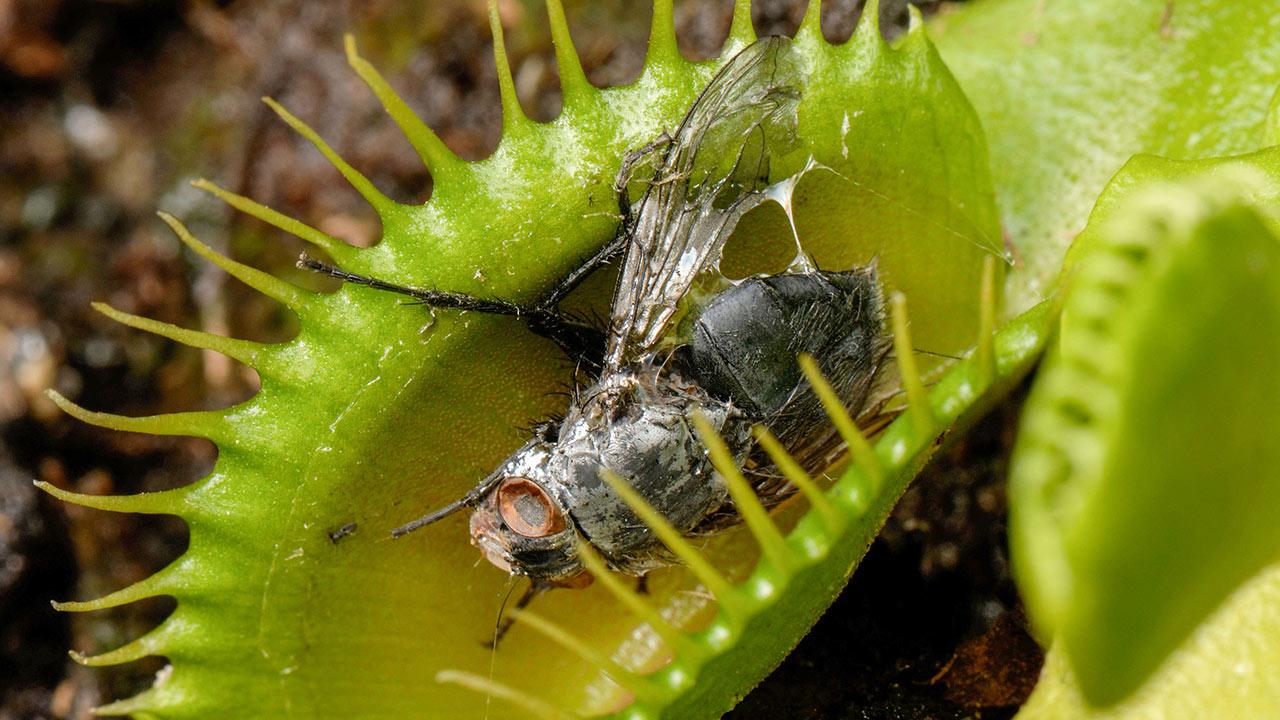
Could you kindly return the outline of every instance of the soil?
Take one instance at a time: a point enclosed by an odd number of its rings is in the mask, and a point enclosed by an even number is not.
[[[387,194],[402,201],[422,200],[430,194],[430,177],[342,58],[342,33],[349,31],[452,149],[469,158],[484,157],[497,143],[501,121],[483,0],[431,0],[216,2],[209,0],[0,0],[0,715],[0,719],[88,718],[91,706],[145,689],[163,664],[160,660],[104,669],[80,668],[64,652],[111,648],[146,631],[173,609],[163,599],[90,614],[55,614],[48,600],[95,597],[143,578],[177,557],[186,546],[186,528],[175,518],[107,514],[53,502],[30,485],[32,478],[86,493],[155,491],[183,485],[210,470],[215,450],[203,441],[112,433],[71,421],[41,393],[50,386],[90,407],[135,415],[227,406],[255,393],[257,376],[226,360],[126,329],[90,311],[89,301],[106,300],[119,309],[206,331],[268,341],[292,335],[290,315],[182,253],[152,214],[158,207],[180,214],[205,241],[245,262],[314,288],[325,284],[292,268],[298,244],[189,188],[189,180],[203,176],[360,245],[375,240],[376,220],[335,172],[256,101],[272,94],[305,118]],[[1038,651],[1022,629],[1003,551],[1002,459],[1007,453],[1012,403],[954,446],[909,493],[841,599],[789,660],[730,716],[737,718],[907,718],[1008,717],[1036,674]],[[623,0],[565,2],[590,80],[601,85],[629,82],[640,70],[650,17]],[[519,95],[529,115],[546,121],[559,113],[560,99],[545,18],[538,1],[499,0]],[[676,4],[681,48],[690,57],[714,56],[728,28],[732,0],[687,0]],[[804,0],[756,0],[753,17],[760,33],[793,33],[804,11]],[[833,41],[848,38],[862,0],[826,1],[823,29]],[[905,25],[905,6],[886,0],[884,17],[898,30]]]

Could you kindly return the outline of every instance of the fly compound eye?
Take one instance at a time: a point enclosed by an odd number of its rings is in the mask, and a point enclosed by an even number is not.
[[[515,532],[528,538],[543,538],[564,530],[566,525],[561,511],[542,487],[527,478],[517,477],[507,477],[497,488],[497,504],[500,515],[507,526]]]

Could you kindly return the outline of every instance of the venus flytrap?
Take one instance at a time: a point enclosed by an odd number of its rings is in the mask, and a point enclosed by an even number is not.
[[[686,566],[654,573],[648,596],[639,596],[584,545],[583,561],[597,582],[590,590],[553,592],[528,612],[496,653],[483,647],[510,582],[476,562],[459,517],[404,540],[390,541],[388,530],[461,494],[520,441],[520,427],[563,407],[548,391],[570,377],[557,350],[502,318],[405,307],[392,297],[349,285],[328,296],[308,291],[213,253],[172,217],[164,217],[188,248],[298,314],[300,333],[285,343],[264,344],[211,336],[99,307],[107,315],[138,329],[224,354],[259,371],[263,391],[235,408],[138,419],[91,412],[56,396],[63,409],[88,422],[127,431],[207,437],[219,446],[219,460],[211,475],[177,491],[129,497],[91,497],[45,488],[66,500],[106,510],[180,515],[192,528],[189,552],[153,577],[100,599],[61,604],[66,611],[92,611],[163,594],[178,598],[177,610],[160,627],[130,644],[81,661],[95,666],[163,654],[173,667],[153,689],[101,709],[143,718],[577,717],[609,714],[631,719],[716,717],[781,660],[841,589],[903,490],[949,429],[971,417],[1023,376],[1053,331],[1059,305],[1047,295],[1090,186],[1132,153],[1150,115],[1177,118],[1176,129],[1156,145],[1179,154],[1253,147],[1271,124],[1233,117],[1207,135],[1193,133],[1176,103],[1159,105],[1156,90],[1096,86],[1102,76],[1053,85],[1089,109],[1122,99],[1132,122],[1085,150],[1091,128],[1067,129],[1047,139],[1036,133],[1061,126],[1056,115],[1020,132],[1026,113],[1001,113],[1010,77],[1026,81],[1026,66],[1000,60],[1028,2],[983,2],[946,20],[949,51],[977,90],[982,112],[999,131],[996,157],[1009,225],[1023,264],[1010,272],[978,117],[913,14],[909,30],[891,46],[881,38],[872,2],[850,42],[833,46],[821,37],[819,2],[811,2],[794,43],[803,69],[799,152],[779,164],[776,180],[804,171],[787,198],[746,215],[726,253],[744,274],[794,233],[821,268],[848,268],[876,260],[890,306],[902,414],[875,437],[865,438],[809,362],[802,362],[854,461],[828,487],[806,473],[762,430],[756,435],[803,498],[771,515],[754,506],[713,433],[702,436],[743,511],[746,525],[697,546],[677,533],[659,533]],[[490,10],[503,118],[503,140],[490,158],[466,163],[453,154],[347,40],[346,56],[434,175],[435,194],[421,206],[394,203],[287,109],[267,100],[283,120],[315,145],[379,214],[382,242],[362,250],[204,180],[196,186],[316,247],[344,269],[402,284],[522,301],[535,299],[614,235],[618,218],[611,183],[624,154],[672,128],[725,59],[754,40],[747,1],[739,0],[722,57],[691,64],[676,51],[672,0],[656,0],[645,68],[634,85],[599,89],[586,82],[558,0],[546,0],[565,108],[550,124],[529,120],[517,101],[495,5]],[[1250,26],[1244,42],[1219,48],[1205,0],[1177,4],[1191,19],[1161,44],[1121,23],[1080,45],[1130,44],[1141,57],[1212,55],[1227,65],[1266,67],[1268,22],[1248,3],[1221,10],[1221,27]],[[1064,598],[1062,538],[1041,535],[1031,608],[1068,628],[1067,651],[1091,659],[1095,683],[1125,651],[1167,651],[1173,633],[1156,634],[1155,645],[1100,649]],[[1042,19],[1029,58],[1072,54],[1055,27],[1076,27],[1056,5]],[[1203,90],[1200,74],[1168,72],[1150,84],[1179,97]],[[1173,169],[1136,159],[1129,174],[1171,179]],[[1248,574],[1239,567],[1228,583],[1204,581],[1218,599]],[[1113,697],[1137,681],[1117,674],[1098,697]],[[1063,433],[1085,456],[1101,450],[1080,433]],[[964,35],[972,27],[998,28],[996,44]],[[608,479],[645,516],[623,477]],[[1039,110],[1070,116],[1055,94]],[[1240,94],[1247,99],[1275,89],[1261,81]],[[1145,17],[1143,3],[1125,2],[1117,11]],[[586,296],[581,302],[600,311],[606,299]],[[1209,92],[1210,105],[1237,102]],[[331,530],[357,528],[335,543]],[[1118,265],[1116,283],[1133,279]]]

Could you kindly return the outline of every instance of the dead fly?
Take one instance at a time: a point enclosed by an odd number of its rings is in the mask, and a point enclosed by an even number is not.
[[[393,531],[398,537],[469,507],[471,540],[497,568],[532,579],[534,593],[550,587],[581,587],[592,579],[578,557],[578,539],[589,542],[615,570],[638,577],[673,560],[658,539],[600,477],[606,469],[624,478],[683,534],[706,533],[738,520],[724,482],[712,468],[690,418],[700,412],[723,437],[766,504],[779,502],[794,490],[756,451],[750,431],[753,424],[766,424],[800,462],[818,466],[838,449],[836,437],[796,363],[799,353],[812,355],[855,414],[866,409],[872,381],[889,347],[882,328],[882,301],[874,267],[843,271],[820,271],[800,253],[787,273],[730,281],[717,271],[722,249],[743,214],[779,194],[787,181],[770,185],[771,163],[797,150],[798,67],[789,40],[769,37],[743,50],[714,78],[673,133],[631,154],[617,180],[624,220],[618,238],[568,277],[542,302],[531,306],[437,291],[398,287],[304,260],[305,265],[352,282],[411,295],[427,305],[517,316],[535,332],[554,341],[585,368],[586,377],[562,421],[541,424],[525,444],[460,500]],[[618,256],[624,259],[606,331],[565,317],[556,306],[589,273]],[[633,206],[627,185],[642,185],[643,196]]]

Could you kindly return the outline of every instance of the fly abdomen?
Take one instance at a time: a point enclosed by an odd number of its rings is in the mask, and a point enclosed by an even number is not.
[[[796,360],[800,352],[812,355],[830,378],[870,376],[882,355],[882,305],[875,270],[869,268],[843,272],[814,272],[754,277],[717,295],[702,310],[695,321],[686,356],[690,371],[708,394],[729,401],[757,420],[766,420],[784,413],[802,387],[803,377]],[[844,397],[847,403],[860,404],[861,397]]]

